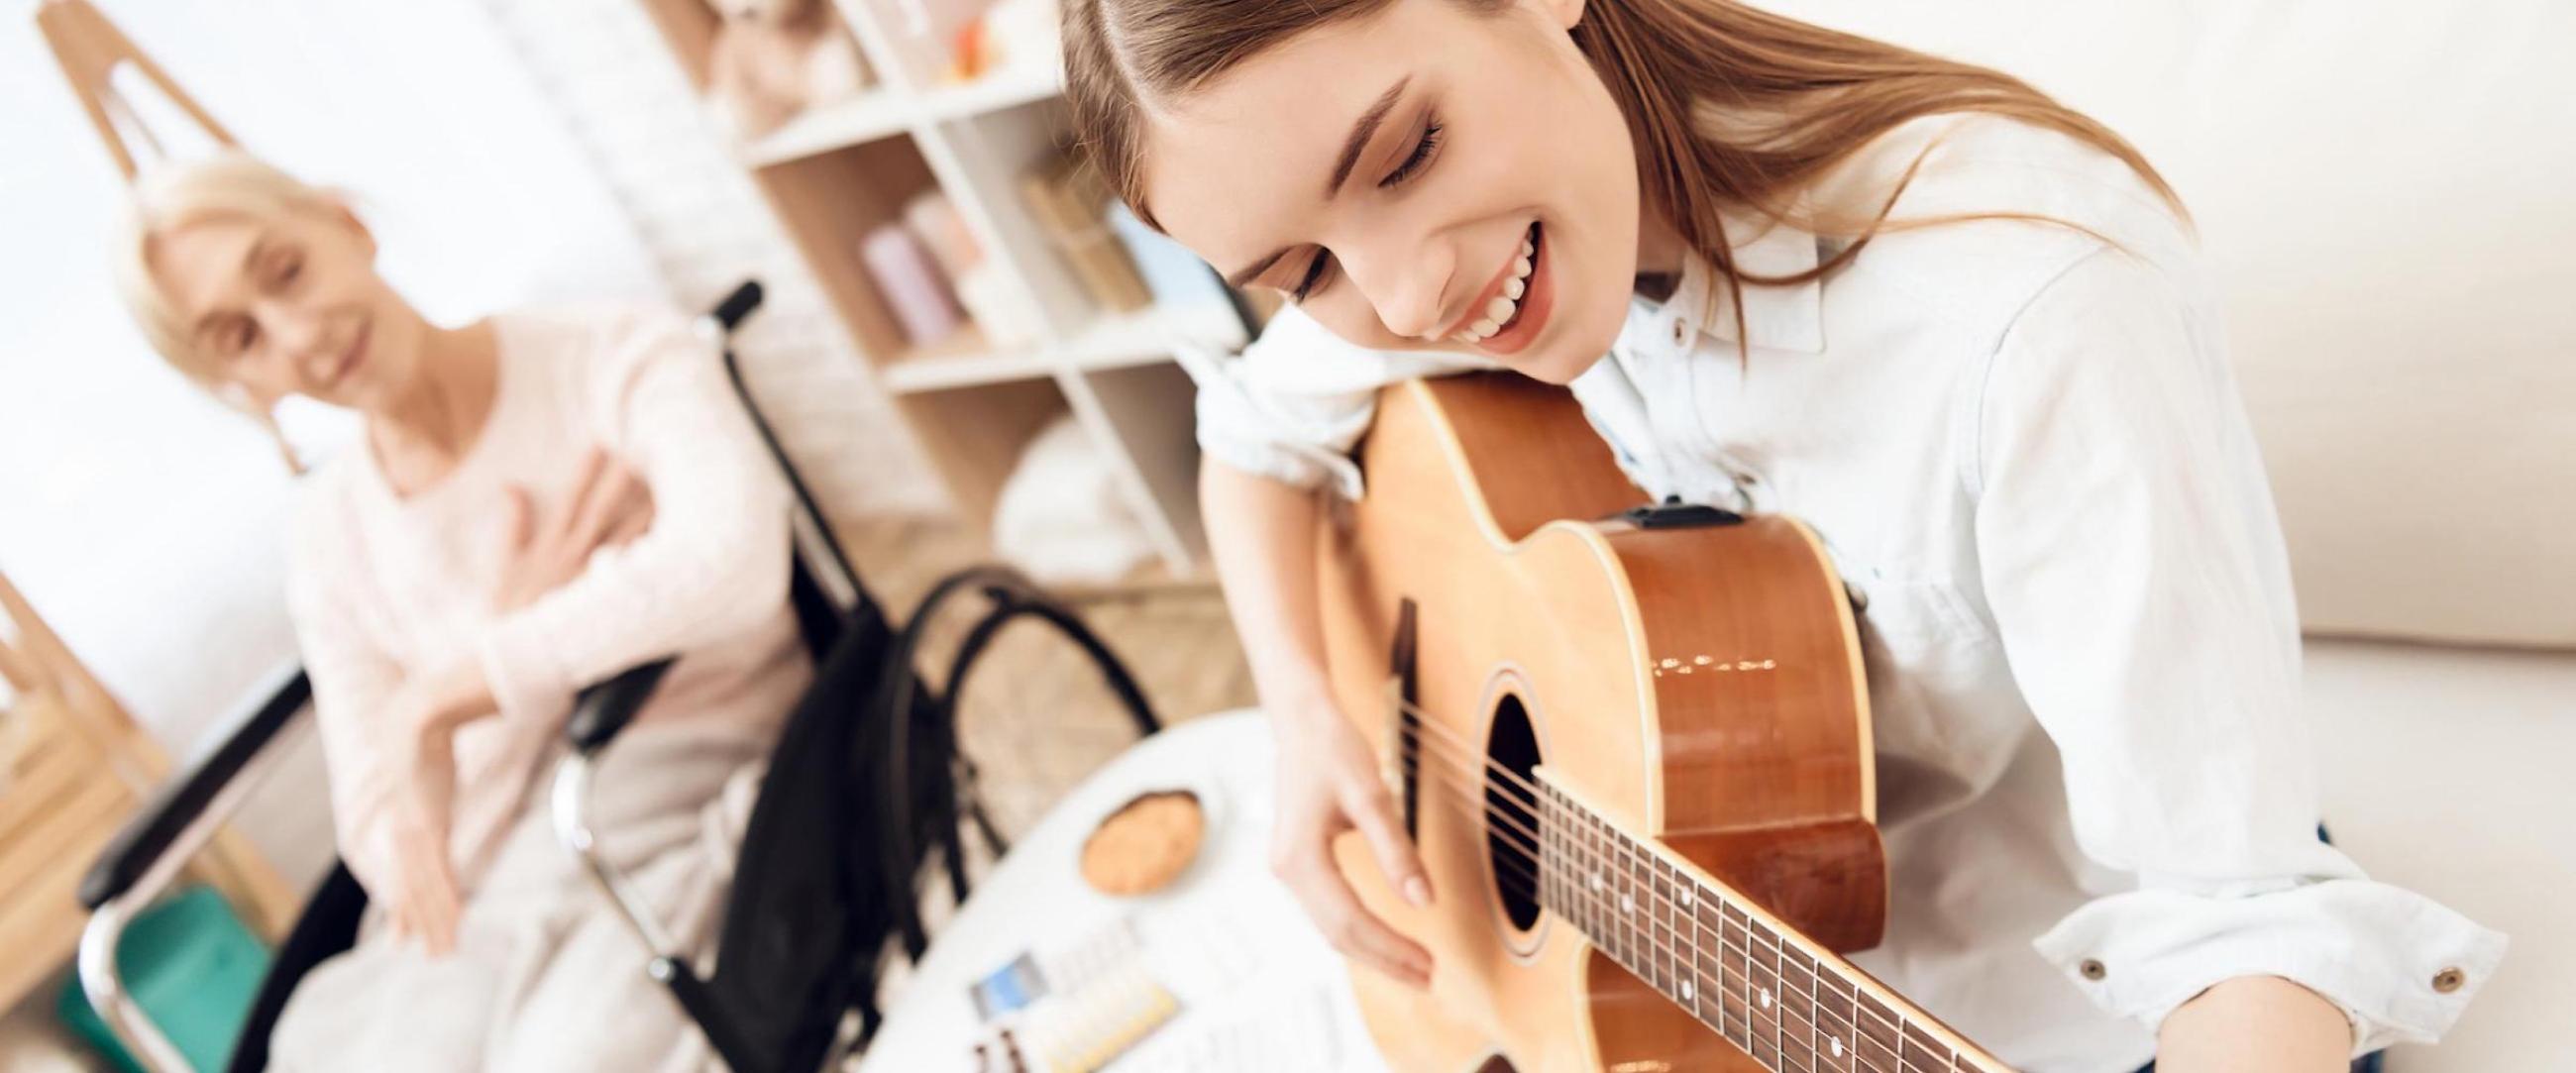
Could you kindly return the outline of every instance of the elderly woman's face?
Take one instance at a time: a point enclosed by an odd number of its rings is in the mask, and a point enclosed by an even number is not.
[[[158,281],[182,319],[192,345],[218,380],[244,390],[263,408],[290,394],[365,411],[379,407],[413,377],[427,325],[375,272],[373,239],[353,216],[295,213],[273,221],[234,216],[214,217],[165,232],[153,241],[152,264]]]

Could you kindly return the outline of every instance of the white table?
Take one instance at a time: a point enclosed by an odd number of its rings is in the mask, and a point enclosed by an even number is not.
[[[1114,1071],[1208,1070],[1378,1073],[1386,1068],[1358,1021],[1346,969],[1268,872],[1266,844],[1271,822],[1272,754],[1268,730],[1258,713],[1244,710],[1180,723],[1143,742],[1096,773],[1049,813],[977,887],[967,904],[938,933],[861,1062],[860,1073],[924,1073],[972,1069],[971,1047],[980,1026],[969,986],[1034,945],[1041,949],[1127,917],[1141,939],[1152,975],[1179,999],[1180,1013],[1109,1067]],[[1176,885],[1151,897],[1124,899],[1098,894],[1081,881],[1076,867],[1080,846],[1098,820],[1141,792],[1185,787],[1200,794],[1210,822],[1201,854]]]

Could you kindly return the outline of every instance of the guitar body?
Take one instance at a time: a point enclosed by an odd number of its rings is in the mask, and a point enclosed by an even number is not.
[[[1417,910],[1393,892],[1355,834],[1336,845],[1340,865],[1371,909],[1430,949],[1437,965],[1427,994],[1355,969],[1365,1018],[1392,1067],[1402,1071],[1760,1070],[1760,1064],[1601,952],[1566,919],[1539,907],[1528,857],[1511,851],[1527,812],[1487,818],[1505,788],[1484,762],[1524,775],[1540,770],[1623,829],[1657,841],[1831,951],[1875,946],[1883,925],[1887,881],[1876,829],[1866,690],[1847,595],[1812,533],[1786,517],[1671,528],[1605,520],[1642,502],[1568,395],[1517,377],[1479,374],[1387,388],[1361,460],[1369,486],[1352,519],[1325,534],[1323,608],[1336,697],[1387,763],[1437,896]],[[1420,724],[1409,730],[1397,694],[1407,693]]]

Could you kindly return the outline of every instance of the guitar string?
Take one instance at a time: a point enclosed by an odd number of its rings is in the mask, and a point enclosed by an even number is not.
[[[1530,888],[1545,885],[1545,860],[1527,840],[1537,838],[1490,795],[1492,787],[1471,784],[1480,772],[1522,792],[1522,797],[1540,796],[1538,788],[1528,779],[1468,745],[1432,719],[1421,708],[1399,699],[1395,703],[1398,711],[1416,716],[1414,722],[1401,728],[1416,742],[1437,750],[1408,758],[1416,775],[1445,775],[1468,782],[1422,778],[1419,784],[1439,790],[1435,797],[1449,807],[1453,814],[1472,823],[1480,813],[1485,819],[1506,824],[1508,829],[1488,828],[1488,833],[1501,838],[1519,852],[1498,857],[1512,872],[1495,876],[1499,886],[1544,905],[1544,899]],[[1899,1010],[1892,1017],[1864,1005],[1856,1009],[1892,1030],[1901,1031],[1907,1020]],[[1538,815],[1538,801],[1506,797],[1519,813]],[[1896,1073],[1914,1069],[1912,1063],[1899,1053]],[[1721,946],[1751,955],[1721,934]],[[1836,967],[1819,961],[1816,968],[1840,974]],[[1484,804],[1480,811],[1473,803],[1480,798]],[[1473,758],[1459,754],[1472,751]],[[1426,758],[1439,763],[1424,764]]]
[[[1536,888],[1544,886],[1545,869],[1542,863],[1537,874],[1532,874],[1530,860],[1506,854],[1498,859],[1509,871],[1495,874],[1497,889],[1532,900],[1545,908],[1561,910],[1568,907],[1548,907]],[[1446,780],[1431,782],[1425,783],[1448,792],[1435,797],[1455,814],[1472,820],[1466,799],[1456,791],[1467,788]],[[1892,1017],[1867,1005],[1855,1004],[1856,1014],[1866,1015],[1892,1032],[1901,1031],[1907,1021],[1900,1012]],[[1756,952],[1721,930],[1719,934],[1719,948],[1734,951],[1752,967],[1761,967]],[[1613,937],[1595,937],[1586,932],[1586,938],[1608,953],[1604,940],[1638,943],[1670,953],[1679,947],[1658,947],[1654,938],[1641,932],[1620,940]],[[1818,980],[1834,975],[1833,965],[1818,961],[1811,975]],[[1912,1069],[1910,1061],[1899,1055],[1900,1066],[1891,1073]],[[1557,914],[1579,928],[1583,925],[1561,911]],[[1638,956],[1651,956],[1652,951],[1641,951]],[[1786,979],[1774,969],[1774,979]],[[1755,977],[1745,976],[1747,982],[1759,982]],[[1432,769],[1428,774],[1439,775],[1440,769]],[[1747,943],[1760,936],[1747,935]],[[1693,975],[1706,975],[1693,969]]]

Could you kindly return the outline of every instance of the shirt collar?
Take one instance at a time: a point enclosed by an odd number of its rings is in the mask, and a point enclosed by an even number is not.
[[[1746,282],[1742,288],[1746,342],[1750,347],[1819,354],[1824,348],[1820,279],[1787,286],[1762,286]],[[1789,276],[1811,271],[1819,264],[1818,242],[1812,233],[1765,215],[1731,212],[1721,214],[1735,265],[1740,272],[1763,277]],[[1680,279],[1665,312],[1713,338],[1733,342],[1738,338],[1732,296],[1716,269],[1695,254],[1685,255]]]

